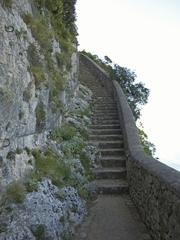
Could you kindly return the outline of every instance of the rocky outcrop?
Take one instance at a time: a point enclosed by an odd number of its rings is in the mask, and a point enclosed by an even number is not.
[[[80,198],[77,192],[74,188],[70,187],[65,187],[60,189],[53,185],[50,180],[43,180],[39,185],[37,191],[27,194],[26,198],[22,206],[14,205],[11,206],[11,213],[6,215],[2,214],[1,217],[1,226],[3,225],[5,229],[7,230],[0,234],[0,239],[33,239],[65,239],[70,236],[73,230],[72,226],[74,227],[81,223],[86,212],[86,208],[85,201]]]
[[[43,32],[45,27],[41,22],[42,17],[38,11],[34,1],[22,0],[14,1],[1,1],[0,8],[0,51],[1,55],[0,64],[0,122],[0,150],[1,170],[0,175],[4,183],[17,179],[23,176],[25,172],[31,168],[28,163],[28,157],[25,152],[19,153],[18,149],[31,148],[42,146],[46,143],[48,132],[61,124],[63,117],[63,109],[67,109],[73,99],[72,96],[76,94],[78,84],[77,77],[78,62],[76,52],[71,54],[71,67],[67,70],[65,65],[58,62],[58,56],[61,57],[62,50],[61,43],[57,41],[55,35],[52,34],[50,41],[51,52],[47,55],[43,48],[42,42],[49,31]],[[51,64],[54,72],[50,74],[47,68],[47,61]],[[30,25],[27,21],[28,16],[32,16],[36,20]],[[51,85],[57,80],[59,89],[51,89]],[[64,86],[60,86],[60,76],[66,83]],[[38,33],[32,28],[36,28],[41,33],[37,36]],[[59,72],[59,63],[63,70]],[[50,25],[49,29],[54,29]],[[49,21],[48,25],[52,24]],[[11,159],[8,158],[11,154]]]
[[[90,122],[90,113],[91,91],[78,82],[78,58],[76,48],[75,29],[71,14],[73,14],[75,1],[68,3],[64,0],[54,1],[10,0],[1,0],[0,5],[0,51],[1,55],[0,64],[0,174],[1,181],[0,208],[0,240],[47,239],[69,239],[75,228],[82,220],[86,212],[86,200],[92,197],[96,190],[93,185],[89,183],[90,177],[90,168],[95,164],[96,148],[86,143],[87,134],[87,127]]]

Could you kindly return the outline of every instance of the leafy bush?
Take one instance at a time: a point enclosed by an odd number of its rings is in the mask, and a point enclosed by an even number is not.
[[[16,154],[22,154],[23,152],[23,150],[19,148],[16,149]]]
[[[10,160],[14,161],[15,159],[16,153],[13,151],[9,151],[6,157],[9,161]]]
[[[31,29],[33,37],[38,41],[42,49],[46,49],[46,51],[52,51],[52,43],[51,45],[52,36],[53,36],[51,31],[50,31],[48,26],[43,18],[41,19],[34,18],[31,14],[25,14],[23,17],[24,22],[25,22],[30,29]]]
[[[33,234],[36,238],[36,240],[44,240],[45,238],[45,229],[44,225],[39,224],[39,225],[34,226],[34,228],[32,228],[32,232]]]
[[[146,154],[147,154],[153,157],[155,154],[156,150],[155,145],[148,140],[148,136],[147,135],[142,128],[140,128],[142,129],[138,128],[140,139],[144,150]]]
[[[64,153],[67,157],[71,157],[71,156],[75,157],[75,156],[80,154],[82,151],[82,150],[85,146],[85,144],[83,140],[80,136],[74,136],[71,140],[67,142],[63,142],[61,146]]]
[[[16,203],[22,203],[25,198],[26,193],[26,189],[24,185],[22,183],[17,181],[18,182],[14,182],[8,185],[6,192],[6,196],[8,200]]]
[[[31,43],[28,47],[27,54],[28,62],[29,60],[30,65],[35,66],[42,66],[42,63],[41,65],[39,54],[37,49],[35,45]]]
[[[27,192],[31,192],[39,190],[38,189],[38,185],[41,179],[40,175],[39,177],[38,174],[37,175],[36,170],[34,170],[28,174],[25,180],[25,184]]]
[[[41,132],[44,128],[46,124],[46,114],[45,112],[43,103],[39,103],[36,108],[36,130],[39,132]]]
[[[89,158],[85,152],[81,152],[80,155],[80,160],[86,172],[89,173],[90,167],[91,167],[91,163]]]
[[[63,125],[59,128],[54,131],[51,136],[52,139],[58,141],[66,141],[70,140],[75,136],[77,132],[76,128],[69,124],[65,124]]]
[[[10,9],[12,7],[13,1],[14,0],[2,0],[2,6]]]
[[[35,80],[35,84],[37,89],[40,88],[41,84],[45,82],[46,80],[43,68],[41,67],[35,66],[31,66],[30,69],[33,75]]]
[[[33,152],[33,156],[35,157],[35,161],[36,173],[40,178],[47,177],[51,179],[53,183],[54,184],[60,187],[67,183],[70,178],[70,173],[71,175],[70,169],[68,168],[60,157],[59,155],[58,155],[50,149],[49,149],[44,153],[39,152],[41,151],[35,150]]]

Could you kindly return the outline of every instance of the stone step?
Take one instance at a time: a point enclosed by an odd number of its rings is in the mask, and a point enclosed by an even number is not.
[[[94,124],[104,124],[102,125],[111,124],[119,124],[120,123],[119,119],[103,119],[105,120],[97,119],[93,119],[92,122]]]
[[[103,124],[99,125],[97,125],[93,124],[95,125],[90,125],[89,128],[92,129],[120,129],[120,125],[119,124],[115,124],[101,125]]]
[[[94,175],[95,173],[96,179],[125,179],[126,177],[126,169],[124,168],[96,168],[98,169],[94,169],[93,171]]]
[[[121,134],[121,130],[119,129],[91,129],[91,134],[96,135],[116,135]]]
[[[97,187],[99,195],[100,194],[117,194],[128,193],[129,189],[128,187],[128,183],[125,180],[121,179],[116,179],[118,180],[114,179],[112,180],[106,179],[99,179],[94,182]]]
[[[97,88],[100,93],[101,93],[101,92],[105,93],[105,96],[101,96],[101,94],[99,94],[99,97],[98,95],[95,97],[93,97],[93,99],[96,98],[97,99],[105,99],[103,100],[110,99],[114,99],[114,96],[109,94],[108,94],[106,90],[102,91],[102,89],[98,87],[100,86],[98,85],[94,85],[94,86],[96,89],[97,91]]]
[[[104,140],[106,141],[89,141],[88,143],[92,144],[96,146],[100,149],[109,148],[116,148],[123,147],[123,141],[117,140],[119,141],[108,141]]]
[[[110,103],[106,102],[107,103],[102,102],[104,103],[95,103],[92,105],[96,108],[112,108],[110,107],[115,108],[117,108],[117,104],[115,103],[108,102]]]
[[[105,110],[107,109],[103,110],[97,110],[95,109],[92,113],[92,115],[99,114],[100,115],[111,114],[109,115],[118,114],[117,109],[113,110],[107,110],[109,109]]]
[[[118,103],[117,102],[111,99],[104,100],[100,99],[94,99],[93,102],[98,105],[98,104],[103,105],[110,104],[114,105]]]
[[[111,120],[115,121],[113,120],[119,120],[119,118],[117,115],[116,117],[112,116],[105,115],[104,118],[102,115],[101,117],[95,116],[91,118],[93,122],[94,121],[97,121],[95,120],[100,121],[106,121],[107,119],[107,121]]]
[[[89,137],[89,140],[97,140],[95,141],[104,140],[113,140],[111,141],[116,140],[122,140],[123,138],[123,136],[121,135],[113,135],[115,134],[111,135],[107,134],[109,135],[95,135],[91,134]]]
[[[115,104],[92,104],[95,110],[96,109],[117,109],[117,105]]]
[[[100,149],[101,156],[122,156],[120,155],[124,154],[124,148],[107,148],[105,149]]]
[[[102,102],[110,101],[114,102],[115,100],[113,96],[107,96],[107,94],[104,90],[103,92],[102,92],[101,92],[99,96],[97,95],[92,98],[92,100],[99,101],[104,101]],[[103,95],[101,94],[103,93]]]
[[[102,157],[99,160],[101,164],[102,167],[125,167],[126,165],[126,163],[125,156],[111,156],[105,157],[106,156]]]
[[[118,117],[118,112],[117,111],[113,113],[107,112],[98,112],[94,113],[94,111],[91,116],[94,117],[101,117],[99,118],[106,117],[116,117],[114,118]]]

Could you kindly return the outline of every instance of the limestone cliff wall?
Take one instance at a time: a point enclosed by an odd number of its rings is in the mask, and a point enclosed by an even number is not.
[[[52,34],[50,41],[51,50],[47,57],[40,41],[45,36],[36,36],[32,29],[32,26],[28,26],[27,22],[24,17],[32,16],[32,19],[41,19],[40,13],[33,1],[24,0],[8,1],[1,0],[0,4],[0,167],[0,176],[3,180],[8,181],[21,177],[27,169],[31,168],[28,163],[27,153],[21,151],[25,148],[32,148],[38,146],[42,146],[46,143],[48,132],[61,123],[63,119],[63,112],[68,110],[68,106],[71,105],[72,97],[76,92],[78,85],[77,74],[78,62],[75,48],[71,55],[71,65],[68,70],[63,64],[58,62],[57,55],[61,57],[62,49],[61,42],[56,40],[55,35]],[[54,75],[50,74],[46,67],[47,60],[51,62],[56,75],[60,74],[63,79],[66,83],[64,87],[60,89],[56,89],[51,92],[51,87]],[[51,29],[51,21],[46,24]],[[56,99],[52,96],[56,90]],[[31,24],[39,24],[38,20]],[[11,6],[8,6],[7,2],[11,2]],[[48,20],[48,15],[44,17]],[[46,72],[41,70],[46,68]],[[56,77],[58,82],[58,75]],[[42,14],[48,14],[45,12]]]

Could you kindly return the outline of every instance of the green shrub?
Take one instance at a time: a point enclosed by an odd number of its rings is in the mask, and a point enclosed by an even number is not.
[[[13,3],[13,0],[2,0],[2,6],[6,8],[11,8]]]
[[[13,161],[14,160],[15,160],[16,153],[13,151],[9,151],[6,157],[8,159]]]
[[[87,191],[87,188],[86,190],[84,186],[78,186],[78,190],[77,188],[79,196],[87,201],[89,200],[93,200],[92,199],[91,195],[89,191]]]
[[[35,81],[36,88],[39,89],[42,83],[46,82],[46,79],[43,68],[38,66],[32,66],[31,65],[30,70],[32,73],[34,77]]]
[[[38,176],[35,170],[30,173],[28,175],[25,181],[25,184],[27,192],[31,192],[39,190],[38,189],[38,185],[41,179],[40,176]]]
[[[18,116],[20,121],[21,120],[22,120],[24,116],[24,113],[20,108]],[[23,97],[24,97],[24,96],[23,95]]]
[[[36,130],[39,132],[41,132],[44,128],[46,124],[46,112],[45,112],[43,103],[39,103],[36,108]]]
[[[39,54],[37,49],[35,45],[31,43],[28,47],[27,52],[27,57],[30,64],[30,65],[35,66],[42,66],[42,63],[41,65]]]
[[[54,69],[54,66],[53,68],[49,74],[50,80],[49,86],[50,88],[50,99],[49,99],[51,103],[52,109],[53,112],[57,112],[59,110],[63,111],[63,105],[60,99],[60,92],[63,91],[63,90],[65,86],[65,79],[62,74],[58,71]]]
[[[60,91],[64,90],[65,82],[65,80],[62,74],[63,73],[58,72],[60,71],[54,70],[52,73],[52,82],[53,86],[52,91],[54,91],[54,95],[56,95],[60,93]]]
[[[81,164],[82,164],[87,174],[88,173],[89,173],[91,165],[90,159],[89,158],[85,152],[81,152],[80,157]]]
[[[37,225],[33,228],[31,229],[33,234],[36,238],[36,240],[44,240],[45,238],[45,227],[43,225],[39,224],[40,225]]]
[[[1,104],[7,104],[5,105],[10,104],[13,102],[13,98],[14,96],[13,92],[12,92],[7,88],[4,86],[2,87],[0,87],[0,100]]]
[[[70,140],[75,136],[77,132],[76,128],[69,124],[65,124],[63,125],[59,128],[54,131],[51,136],[52,139],[58,141],[66,141]]]
[[[33,152],[35,159],[36,174],[40,177],[43,178],[43,177],[47,177],[51,179],[53,184],[54,184],[60,187],[67,183],[70,178],[71,173],[69,167],[67,167],[59,155],[58,155],[50,149],[49,149],[44,153],[39,152],[41,151],[35,150]]]
[[[19,148],[16,149],[16,154],[22,154],[23,152],[23,150]]]
[[[6,192],[6,196],[8,200],[16,203],[22,203],[24,201],[26,193],[26,189],[24,185],[20,182],[16,181],[18,182],[14,182],[8,185]]]
[[[68,143],[64,142],[62,144],[62,149],[64,153],[67,157],[79,155],[82,151],[82,150],[85,146],[85,144],[82,138],[78,136],[73,137],[70,141],[66,142]]]
[[[17,30],[16,28],[15,32],[16,36],[18,39],[19,40],[20,40],[22,36],[25,40],[27,36],[27,31],[22,28],[19,29],[21,30]]]
[[[7,231],[8,227],[7,223],[5,223],[1,222],[0,229],[0,233],[6,232]]]
[[[31,154],[31,150],[27,147],[25,147],[25,150],[29,156]]]
[[[48,51],[52,51],[52,43],[51,45],[52,36],[53,36],[51,31],[49,30],[48,26],[43,18],[41,19],[34,18],[31,14],[25,14],[23,17],[24,22],[28,25],[27,26],[31,29],[33,37],[38,41],[42,49]]]
[[[25,90],[24,89],[23,96],[23,100],[28,103],[30,100],[32,96],[31,89],[31,82]]]
[[[83,128],[79,130],[81,136],[86,142],[89,138],[89,134],[87,130]]]

